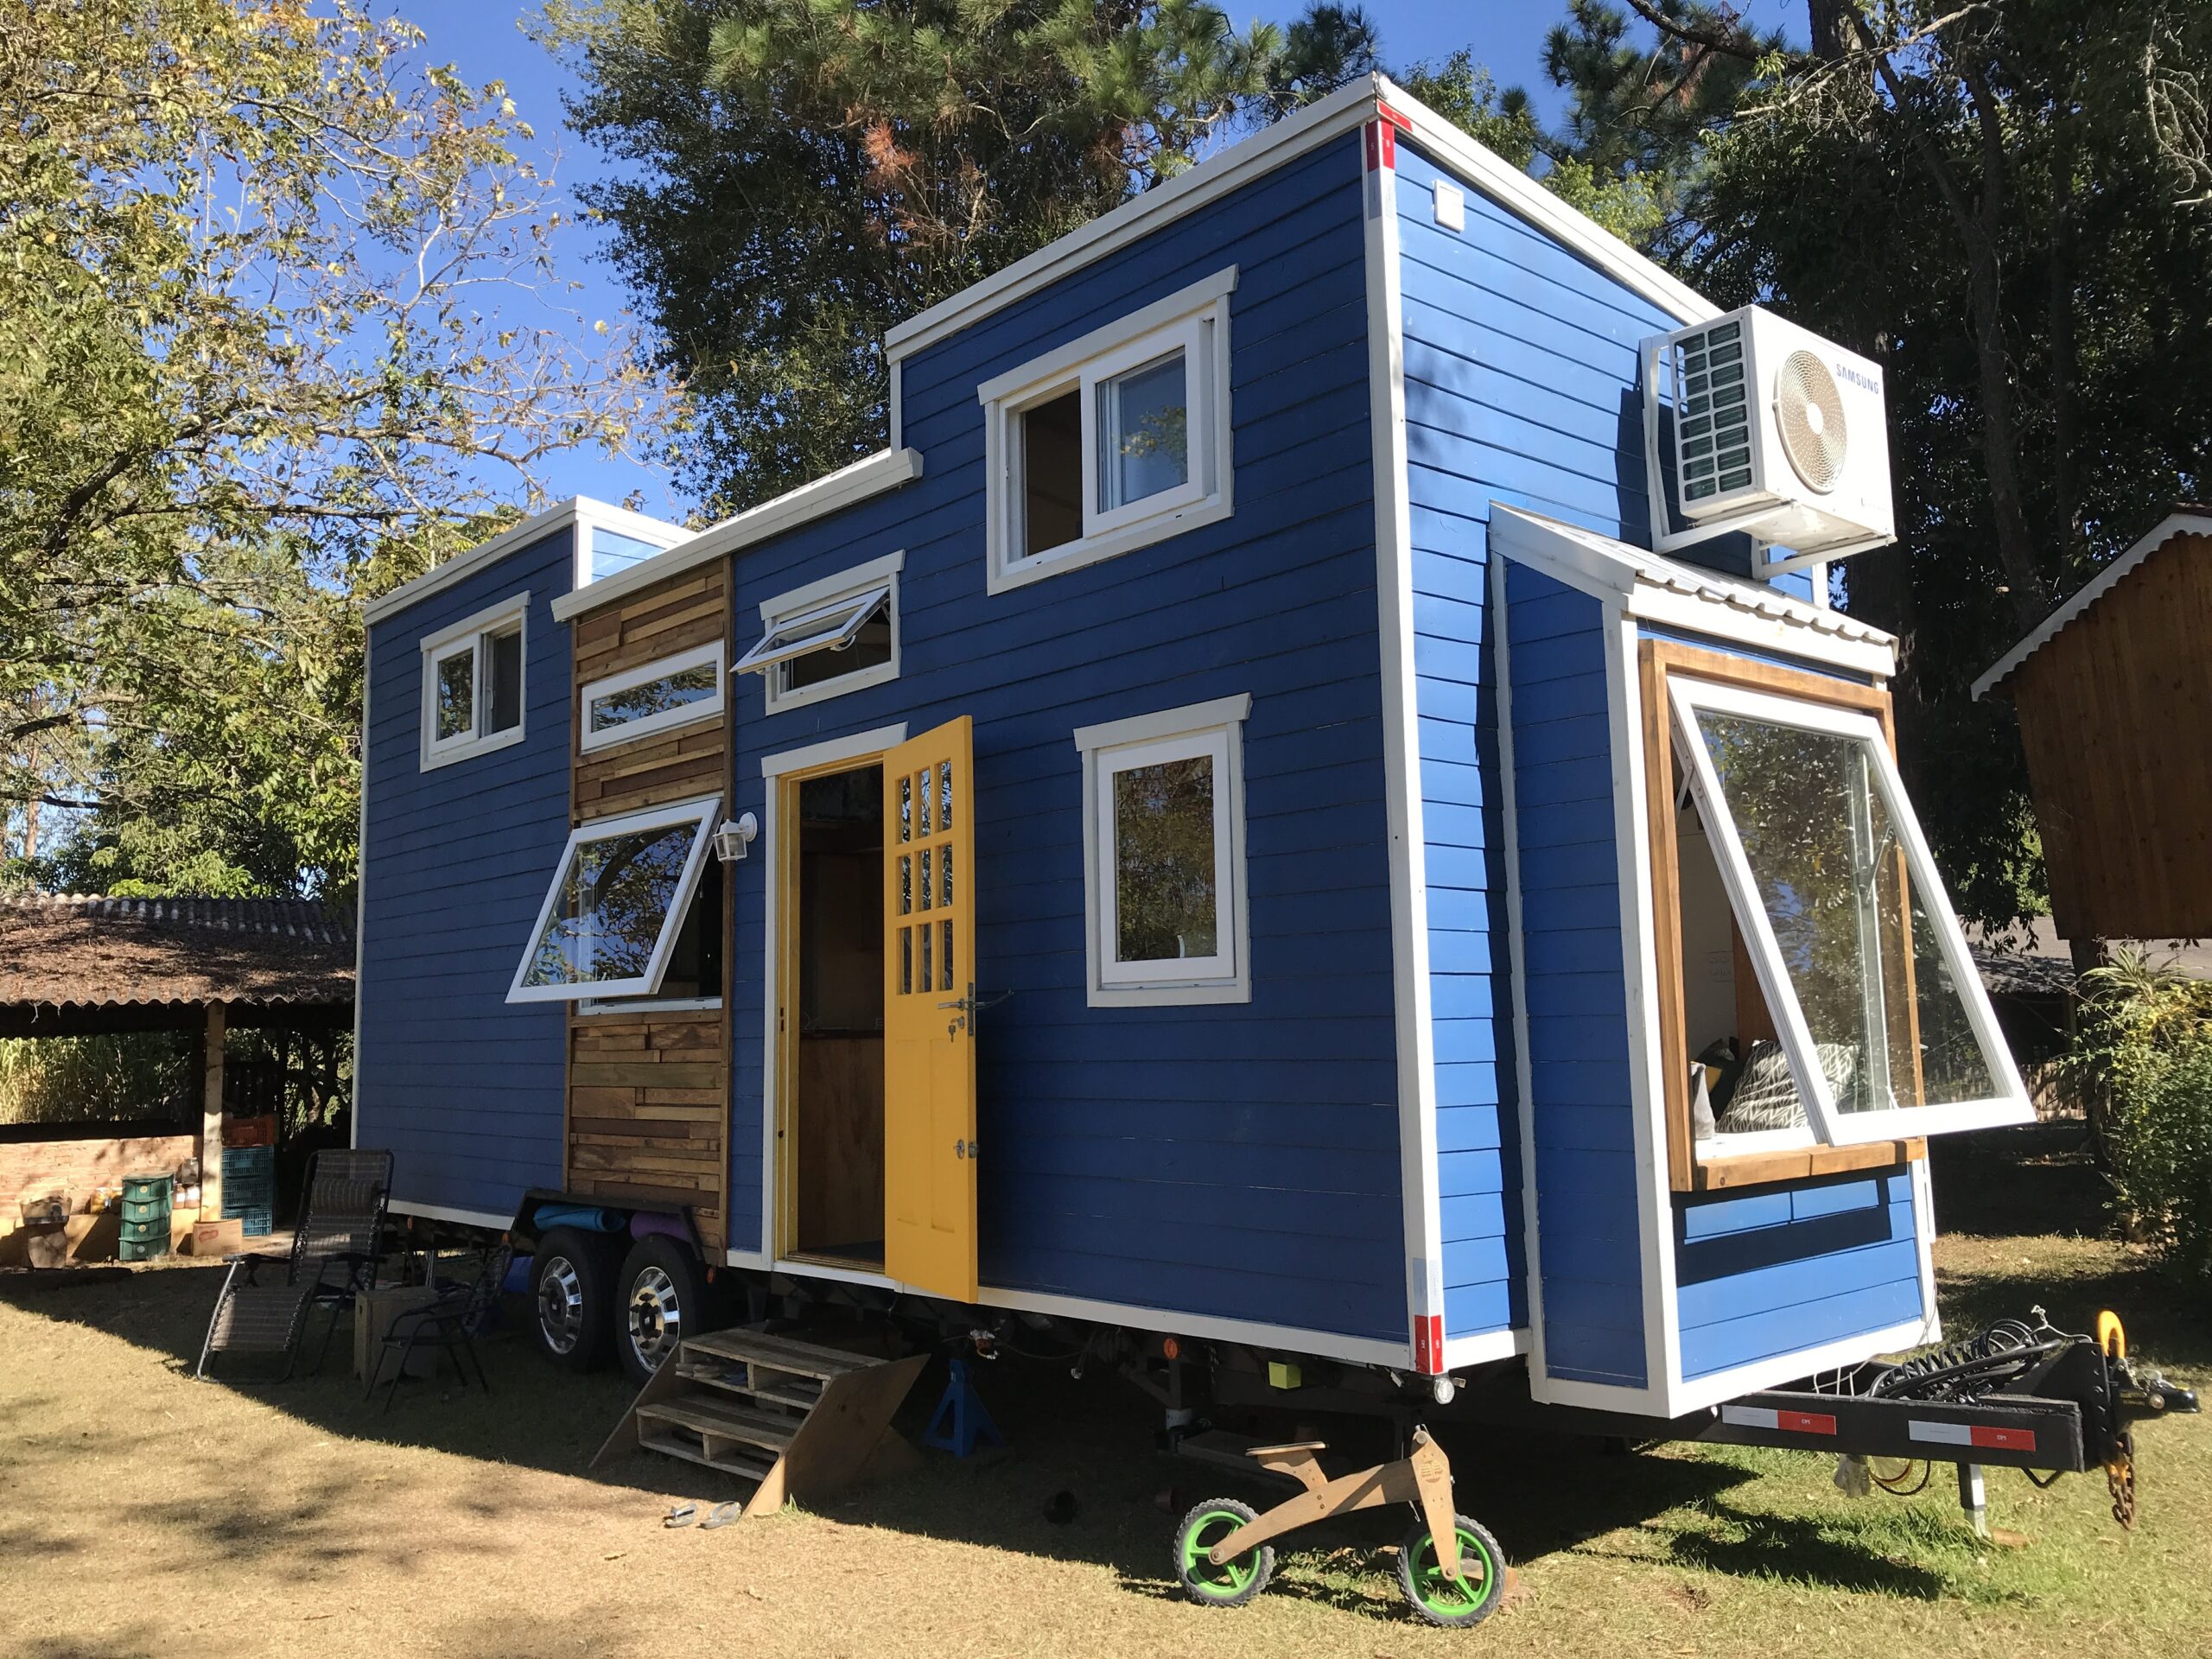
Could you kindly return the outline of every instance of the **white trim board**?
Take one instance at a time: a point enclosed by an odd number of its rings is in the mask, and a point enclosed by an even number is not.
[[[922,475],[923,456],[912,448],[887,448],[778,496],[678,543],[663,553],[552,601],[555,620],[564,621],[724,556],[737,551],[908,483]]]
[[[689,534],[683,527],[579,495],[525,518],[365,605],[364,624],[372,626],[441,591],[513,551],[576,524],[600,524],[621,534],[667,547],[677,544]]]
[[[461,1224],[481,1226],[504,1232],[512,1227],[514,1217],[512,1213],[504,1215],[469,1209],[395,1198],[387,1199],[387,1208],[390,1211]]]
[[[1491,547],[1580,591],[1621,607],[1632,618],[1882,679],[1895,673],[1895,638],[1835,611],[1789,597],[1771,588],[1682,564],[1598,532],[1493,499],[1489,534]]]
[[[830,739],[761,757],[761,776],[771,779],[843,760],[865,759],[906,742],[908,731],[907,722],[899,721],[842,737]]]
[[[1686,324],[1720,315],[1718,307],[1487,149],[1382,74],[1370,74],[1230,147],[1001,271],[886,331],[884,350],[893,364],[1208,205],[1221,196],[1376,119],[1387,109],[1409,137],[1465,182]]]
[[[1445,1289],[1437,1158],[1436,1095],[1423,810],[1420,772],[1410,514],[1395,172],[1382,153],[1381,119],[1366,126],[1356,164],[1362,169],[1369,372],[1387,850],[1389,868],[1405,1287],[1411,1364],[1433,1374],[1443,1370]]]
[[[1978,699],[1986,696],[2063,628],[2081,616],[2131,571],[2168,541],[2183,535],[2212,536],[2212,515],[2192,512],[2175,512],[2109,563],[1972,683],[1973,696]]]

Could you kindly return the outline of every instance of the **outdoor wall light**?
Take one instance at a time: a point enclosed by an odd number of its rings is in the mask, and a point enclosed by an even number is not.
[[[754,814],[747,810],[734,821],[725,820],[715,831],[713,839],[717,857],[725,863],[746,858],[747,847],[759,833],[758,821]]]

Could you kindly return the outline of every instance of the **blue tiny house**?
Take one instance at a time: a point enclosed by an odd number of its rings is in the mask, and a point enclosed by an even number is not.
[[[499,1227],[550,1202],[678,1217],[709,1264],[767,1283],[1101,1325],[1435,1377],[1522,1363],[1535,1400],[1663,1418],[1935,1336],[1924,1135],[2029,1114],[1889,755],[1890,640],[1826,607],[1821,512],[1864,410],[1828,392],[1809,339],[1713,307],[1378,79],[1321,102],[893,330],[888,448],[696,535],[581,502],[540,515],[372,610],[357,1137],[399,1152],[395,1209]],[[1777,337],[1800,391],[1766,405],[1745,391]]]

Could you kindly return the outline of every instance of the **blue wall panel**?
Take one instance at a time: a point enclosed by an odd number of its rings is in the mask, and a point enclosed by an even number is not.
[[[1682,1371],[1690,1379],[1923,1318],[1912,1179],[1907,1172],[1895,1171],[1676,1202],[1675,1232]]]
[[[571,536],[565,529],[520,549],[371,627],[361,963],[357,1143],[394,1150],[397,1199],[509,1216],[524,1187],[561,1184],[564,1025],[562,1004],[506,1005],[505,995],[568,832],[570,696],[569,628],[552,620],[550,605],[574,580]],[[524,741],[427,772],[420,771],[421,639],[524,590],[531,595],[525,636]]]
[[[740,644],[755,637],[763,599],[900,548],[901,675],[896,682],[766,716],[757,681],[740,680],[736,810],[764,810],[763,756],[901,719],[916,733],[964,713],[976,719],[978,989],[1014,995],[982,1019],[980,1268],[984,1284],[1404,1342],[1407,1332],[1385,819],[1359,153],[1350,139],[1323,148],[905,361],[904,439],[925,456],[925,476],[907,487],[739,555],[732,594]],[[983,423],[978,383],[1233,263],[1241,273],[1230,302],[1236,512],[1230,520],[994,596],[985,592]],[[1085,1003],[1078,726],[1246,692],[1247,836],[1254,995],[1250,1005],[1093,1009]],[[762,1245],[763,857],[738,865],[730,1239],[738,1249]]]

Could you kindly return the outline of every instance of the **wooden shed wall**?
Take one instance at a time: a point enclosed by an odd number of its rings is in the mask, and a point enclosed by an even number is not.
[[[2041,829],[2056,922],[2065,938],[2158,938],[2212,934],[2212,537],[2178,535],[2155,550],[2087,610],[2025,659],[2005,686],[2016,705]]]
[[[703,1243],[716,1255],[727,1246],[727,1138],[730,1035],[723,1008],[571,1013],[569,1020],[564,1187],[570,1192],[621,1201],[689,1205]],[[724,791],[728,782],[729,708],[720,720],[584,753],[579,721],[571,743],[572,817],[576,823]],[[727,563],[718,563],[658,584],[573,623],[575,688],[726,637]],[[727,909],[721,920],[727,962],[730,920]]]

